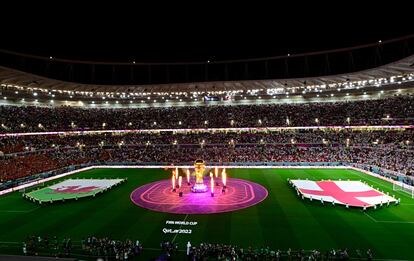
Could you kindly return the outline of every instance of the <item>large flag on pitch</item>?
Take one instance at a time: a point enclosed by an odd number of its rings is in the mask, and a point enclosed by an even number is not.
[[[377,190],[359,181],[321,181],[299,180],[291,180],[292,183],[304,197],[317,200],[322,200],[325,202],[333,202],[340,204],[358,207],[368,207],[385,203],[398,201],[396,199]]]
[[[123,179],[68,179],[56,184],[27,193],[26,196],[29,198],[35,199],[37,201],[51,201],[68,199],[72,199],[91,196],[104,191],[123,181]]]

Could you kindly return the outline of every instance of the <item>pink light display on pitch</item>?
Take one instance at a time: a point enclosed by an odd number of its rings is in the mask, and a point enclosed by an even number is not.
[[[247,180],[228,178],[226,193],[218,193],[213,196],[209,193],[193,193],[190,186],[183,186],[180,190],[183,194],[182,198],[171,190],[171,181],[167,180],[158,181],[146,184],[134,190],[130,196],[132,201],[138,206],[155,211],[178,214],[209,214],[233,211],[252,206],[261,202],[267,197],[268,193],[266,189],[260,185]],[[205,183],[208,184],[208,179],[206,176]]]

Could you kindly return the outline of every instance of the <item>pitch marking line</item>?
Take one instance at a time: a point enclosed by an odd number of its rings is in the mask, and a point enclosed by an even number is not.
[[[356,174],[361,177],[370,181],[371,182],[375,183],[381,186],[382,187],[386,188],[388,189],[389,187],[383,184],[382,184],[375,180],[362,175],[356,171]],[[394,192],[399,194],[402,195],[407,196],[407,194],[403,192],[399,191],[394,191],[393,189],[393,194]]]
[[[386,223],[403,224],[414,224],[414,221],[386,221],[378,220],[373,217],[367,213],[365,211],[364,214],[370,218],[373,222],[380,223]]]
[[[373,221],[377,223],[378,221],[370,215],[368,213],[364,212],[365,215],[367,216]]]
[[[177,232],[172,240],[172,242],[173,244],[178,234]],[[188,214],[185,216],[184,223],[186,221],[189,215]],[[180,230],[183,225],[182,223],[179,228]]]

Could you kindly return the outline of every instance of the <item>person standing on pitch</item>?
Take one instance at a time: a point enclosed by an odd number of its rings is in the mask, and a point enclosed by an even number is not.
[[[187,248],[186,252],[187,256],[190,254],[191,244],[189,240],[187,244]]]

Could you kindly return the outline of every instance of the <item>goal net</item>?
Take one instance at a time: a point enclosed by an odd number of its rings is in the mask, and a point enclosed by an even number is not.
[[[393,190],[396,191],[401,191],[405,192],[411,196],[413,199],[414,197],[414,187],[406,184],[402,182],[397,182],[399,183],[393,183]]]

